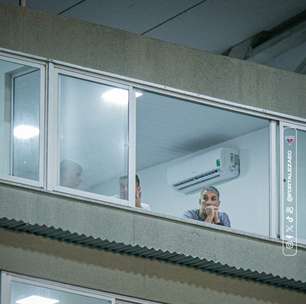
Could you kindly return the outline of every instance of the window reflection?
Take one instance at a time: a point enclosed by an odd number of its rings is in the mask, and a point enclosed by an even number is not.
[[[59,75],[60,135],[60,185],[66,187],[84,191],[113,197],[120,198],[120,178],[127,175],[128,152],[127,148],[128,136],[128,90],[90,81],[63,75]]]
[[[39,152],[40,128],[39,124],[40,116],[40,70],[32,67],[0,60],[0,154],[1,160],[0,171],[2,175],[9,175],[39,181]]]

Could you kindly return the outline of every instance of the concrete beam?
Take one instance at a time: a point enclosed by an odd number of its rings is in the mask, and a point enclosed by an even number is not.
[[[249,61],[258,63],[267,64],[280,55],[302,44],[306,41],[306,11],[304,11],[299,14],[283,22],[277,26],[267,31],[261,32],[230,48],[225,54],[231,57],[248,60]]]
[[[306,74],[306,57],[299,65],[295,70],[295,72],[302,74]]]
[[[247,60],[254,62],[259,63],[265,64],[270,62],[277,57],[286,52],[302,44],[306,41],[306,21],[300,24],[289,29],[281,33],[269,40],[253,49],[248,55]]]
[[[249,57],[249,55],[252,50],[252,44],[254,39],[252,38],[250,38],[236,45],[229,49],[226,53],[226,55],[230,57],[239,59],[243,60]]]
[[[241,104],[306,118],[306,107],[304,101],[306,97],[306,78],[302,75],[262,66],[247,62],[198,50],[188,48],[150,38],[142,37],[122,31],[59,16],[50,16],[44,13],[40,12],[0,5],[0,47],[45,57],[138,79],[182,90],[224,99]]]

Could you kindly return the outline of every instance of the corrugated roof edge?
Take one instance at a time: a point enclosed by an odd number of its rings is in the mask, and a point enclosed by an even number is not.
[[[217,274],[250,280],[283,288],[292,289],[306,293],[306,282],[299,281],[262,272],[261,273],[252,270],[233,267],[229,266],[229,265],[200,258],[185,255],[173,252],[159,250],[152,248],[142,247],[138,245],[132,245],[104,240],[87,236],[83,234],[82,235],[68,231],[65,231],[59,228],[49,227],[45,225],[30,224],[22,221],[18,221],[14,219],[10,219],[3,217],[0,220],[0,228],[2,228],[18,232],[22,232],[57,240],[97,249],[109,251],[116,253],[130,255],[167,262],[194,268],[199,270],[212,272]]]

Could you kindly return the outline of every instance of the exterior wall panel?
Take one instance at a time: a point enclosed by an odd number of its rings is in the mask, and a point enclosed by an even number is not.
[[[306,118],[306,107],[304,102],[306,98],[306,76],[239,60],[184,47],[150,38],[144,38],[134,34],[73,19],[55,16],[50,16],[44,13],[0,5],[0,47],[10,49],[100,70],[196,93],[224,99],[233,102]]]

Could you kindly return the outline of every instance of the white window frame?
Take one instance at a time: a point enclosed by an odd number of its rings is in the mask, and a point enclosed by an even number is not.
[[[269,234],[270,238],[277,239],[279,234],[279,197],[277,173],[278,168],[277,167],[277,122],[274,120],[270,120],[269,127],[269,186],[269,191],[270,195],[269,200]]]
[[[306,132],[306,125],[285,121],[281,121],[280,124],[280,165],[279,163],[280,171],[280,211],[279,215],[280,227],[280,239],[284,241],[283,228],[284,230],[283,223],[284,225],[282,218],[283,220],[284,214],[283,216],[284,202],[284,170],[284,128],[287,127]],[[305,239],[297,238],[297,243],[303,244],[305,245],[306,244],[306,240]],[[298,199],[296,196],[296,213],[298,213]],[[297,230],[297,219],[296,221],[296,232]],[[298,164],[296,164],[297,166],[297,170],[298,168]],[[297,181],[297,176],[296,179]]]
[[[281,185],[282,163],[279,169],[280,180],[275,176],[277,164],[274,169],[271,160],[281,161],[282,158],[275,155],[277,142],[274,141],[277,138],[275,130],[276,124],[280,123],[279,132],[280,139],[279,146],[282,154],[281,139],[281,127],[282,123],[290,124],[302,129],[306,127],[306,119],[299,117],[285,114],[251,106],[240,104],[222,99],[178,89],[166,86],[102,71],[88,68],[64,62],[22,53],[6,49],[0,48],[0,59],[7,61],[41,68],[41,89],[40,122],[40,180],[37,182],[21,178],[8,176],[0,176],[0,182],[16,185],[27,188],[41,189],[46,192],[51,192],[72,197],[79,197],[102,204],[110,203],[119,206],[130,206],[135,207],[135,178],[129,178],[135,176],[136,172],[136,168],[135,164],[136,160],[136,103],[135,90],[145,90],[154,93],[162,94],[170,97],[174,97],[199,104],[211,106],[217,109],[222,109],[271,120],[270,125],[270,204],[269,208],[270,212],[270,226],[269,233],[270,239],[279,242],[281,238],[277,233],[281,231],[280,227],[280,211],[281,201],[279,198],[282,194]],[[56,96],[54,89],[55,84],[54,79],[54,68],[60,68],[64,71],[70,71],[76,73],[78,78],[83,78],[79,74],[93,78],[96,83],[98,78],[104,83],[116,86],[122,85],[129,90],[128,137],[129,143],[128,165],[129,183],[128,187],[129,191],[129,200],[127,201],[100,195],[95,195],[85,192],[77,193],[64,187],[61,192],[54,189],[54,170],[49,170],[54,168],[54,138],[56,134],[56,126],[54,122],[54,100]],[[189,222],[186,220],[157,213],[155,216],[174,219],[182,222]],[[147,213],[148,212],[139,208],[134,208],[135,212]],[[235,233],[248,234],[243,231],[231,229]],[[249,234],[258,238],[266,238],[261,235]],[[220,230],[228,230],[219,226],[213,228]],[[46,83],[46,71],[48,67],[48,83]],[[48,91],[48,103],[45,103],[46,93]]]
[[[0,174],[0,180],[11,182],[20,185],[25,185],[40,189],[44,188],[45,174],[45,117],[46,83],[46,64],[35,60],[29,60],[21,58],[14,56],[4,55],[0,54],[0,60],[1,60],[31,67],[36,68],[40,70],[40,88],[39,121],[39,131],[40,129],[39,138],[39,180],[37,181],[25,178],[14,176],[7,174]]]
[[[32,278],[20,275],[11,274],[6,272],[1,272],[1,304],[11,304],[11,283],[14,282],[22,283],[36,286],[54,290],[78,295],[102,300],[106,300],[111,302],[111,304],[115,304],[115,299],[114,297],[101,292],[84,288],[74,286],[41,279]]]
[[[99,203],[106,202],[133,207],[135,206],[135,178],[131,178],[135,175],[135,126],[136,109],[135,102],[136,102],[134,89],[131,86],[113,81],[106,80],[102,77],[82,72],[77,70],[64,68],[60,66],[49,63],[49,79],[48,122],[48,168],[47,189],[52,192],[68,194],[76,197],[93,199]],[[128,90],[129,101],[128,110],[128,145],[127,149],[128,155],[127,163],[128,175],[128,200],[118,198],[65,187],[59,185],[59,128],[59,98],[58,94],[59,90],[58,85],[59,75],[68,76],[97,83],[104,85],[107,85]]]

